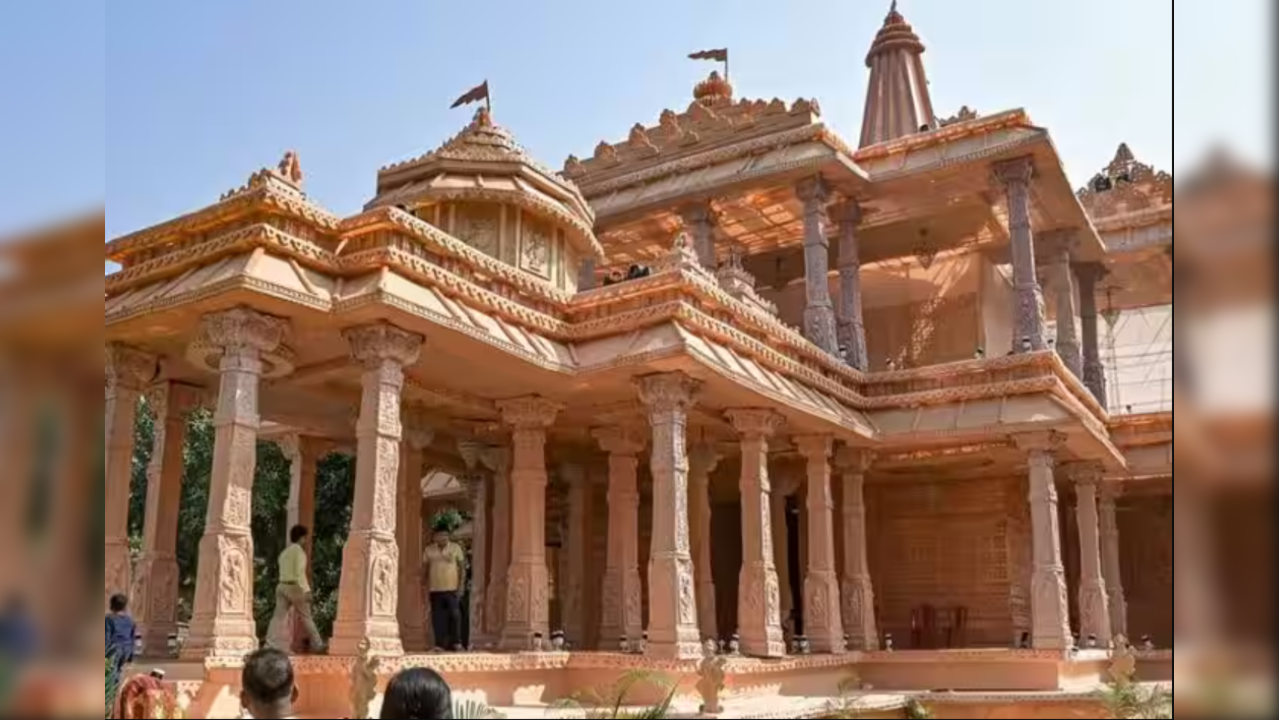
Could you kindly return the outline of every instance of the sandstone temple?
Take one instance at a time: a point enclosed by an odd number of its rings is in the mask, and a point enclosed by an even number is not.
[[[188,692],[193,715],[234,711],[238,659],[260,646],[253,615],[254,539],[249,527],[258,439],[275,438],[293,460],[292,519],[313,525],[317,462],[333,451],[356,457],[355,497],[329,656],[297,659],[304,713],[343,717],[348,667],[367,640],[385,673],[414,663],[437,666],[457,689],[503,708],[537,708],[634,668],[657,669],[685,682],[695,710],[706,648],[730,645],[715,703],[729,716],[815,715],[851,672],[885,714],[920,696],[956,718],[1003,701],[1047,718],[1090,692],[1108,670],[1118,636],[1173,645],[1172,408],[1133,414],[1109,401],[1104,316],[1172,303],[1172,177],[1139,162],[1125,144],[1085,188],[1072,187],[1049,133],[1022,110],[940,116],[932,104],[919,35],[894,7],[870,46],[864,120],[854,143],[825,123],[817,100],[746,99],[717,71],[696,86],[687,105],[655,115],[551,169],[527,153],[487,108],[433,152],[383,167],[361,213],[341,218],[309,198],[295,153],[199,210],[109,241],[105,255],[120,268],[106,278],[107,410],[106,594],[131,592],[145,647]],[[470,653],[432,656],[420,576],[426,523],[443,505],[468,512]],[[213,409],[217,438],[193,612],[180,659],[165,657],[178,623],[176,539],[186,415],[199,406]],[[144,394],[157,416],[142,555],[131,563],[127,522],[135,417]],[[1171,654],[1148,648],[1138,655],[1142,674],[1170,680]],[[562,630],[572,651],[555,653],[538,641]]]

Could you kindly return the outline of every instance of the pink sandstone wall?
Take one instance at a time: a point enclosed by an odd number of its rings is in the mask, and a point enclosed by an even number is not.
[[[1173,639],[1173,506],[1171,496],[1125,498],[1121,500],[1118,515],[1122,576],[1128,607],[1129,633],[1135,640],[1149,634],[1159,647],[1170,647]]]
[[[1015,640],[1017,628],[1011,601],[1015,594],[1015,576],[1027,574],[1017,570],[1011,541],[1021,528],[1009,516],[1010,495],[1019,494],[1019,485],[1007,479],[997,478],[945,482],[905,478],[867,485],[870,562],[877,600],[881,632],[892,633],[898,649],[911,648],[912,611],[929,604],[940,610],[958,607],[967,609],[967,647],[1007,647]]]

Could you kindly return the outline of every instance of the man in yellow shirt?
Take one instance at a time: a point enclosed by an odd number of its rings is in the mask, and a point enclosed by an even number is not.
[[[434,542],[426,548],[424,555],[425,571],[436,650],[460,651],[464,649],[462,645],[460,600],[464,590],[465,566],[465,554],[460,546],[452,542],[448,530],[437,529],[434,535]]]
[[[279,575],[274,612],[268,630],[267,645],[287,653],[291,645],[292,626],[289,620],[289,609],[293,610],[301,620],[309,636],[309,648],[312,653],[323,653],[324,644],[313,619],[311,604],[311,590],[308,579],[306,551],[301,544],[309,534],[308,528],[299,525],[291,529],[290,544],[278,557]]]

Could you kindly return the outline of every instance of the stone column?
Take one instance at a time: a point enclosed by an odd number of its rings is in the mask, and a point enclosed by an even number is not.
[[[693,448],[689,455],[690,483],[691,540],[698,610],[698,622],[703,639],[718,639],[717,608],[712,559],[712,507],[710,491],[710,477],[722,457],[711,443],[700,443]]]
[[[792,491],[787,481],[779,480],[772,483],[769,507],[770,516],[769,521],[772,539],[774,568],[779,581],[779,611],[781,622],[785,623],[789,620],[794,609],[794,594],[791,584],[787,500]]]
[[[511,551],[511,486],[510,469],[511,453],[509,447],[490,447],[480,457],[487,469],[493,473],[493,487],[494,495],[491,520],[492,531],[490,553],[489,581],[486,588],[487,595],[485,611],[487,636],[493,640],[500,639],[505,625],[506,613],[507,577],[510,569]]]
[[[566,463],[561,467],[560,476],[568,487],[568,503],[566,537],[562,551],[566,557],[566,575],[560,586],[562,590],[562,615],[564,619],[564,631],[569,641],[580,647],[585,641],[587,630],[586,588],[588,583],[589,543],[588,527],[591,508],[591,487],[584,468],[580,464]]]
[[[1104,265],[1094,263],[1076,265],[1075,270],[1079,288],[1079,307],[1082,336],[1082,359],[1083,381],[1103,408],[1108,408],[1106,372],[1101,357],[1098,332],[1097,281],[1105,275]]]
[[[109,606],[110,596],[117,594],[128,594],[131,588],[128,530],[128,517],[137,407],[142,390],[156,376],[158,365],[155,357],[121,344],[109,343],[105,349],[105,541],[104,555],[105,583],[104,606]]]
[[[1078,603],[1080,615],[1080,638],[1096,637],[1100,647],[1108,647],[1112,634],[1107,587],[1103,577],[1099,532],[1098,499],[1098,488],[1102,478],[1102,467],[1098,464],[1088,463],[1071,468],[1076,491],[1076,512],[1080,549],[1080,574]]]
[[[838,356],[838,344],[835,314],[829,290],[829,241],[827,237],[825,205],[830,193],[821,177],[813,177],[800,182],[796,189],[797,195],[804,205],[804,245],[806,292],[806,302],[804,314],[804,333],[810,341],[830,354]]]
[[[512,556],[506,587],[506,618],[500,642],[501,650],[528,650],[534,634],[540,633],[544,639],[549,639],[549,574],[546,561],[545,524],[547,477],[545,448],[546,432],[561,408],[554,403],[538,397],[526,397],[499,403],[504,421],[513,428],[513,448],[511,478],[511,544]]]
[[[426,606],[423,588],[423,571],[422,562],[425,540],[423,536],[422,483],[424,472],[423,450],[433,442],[434,432],[423,427],[405,428],[400,446],[399,495],[397,502],[396,544],[399,550],[397,614],[402,645],[407,652],[427,652],[430,648],[426,623]]]
[[[738,621],[743,653],[751,656],[774,658],[786,656],[782,632],[780,612],[781,594],[773,558],[773,530],[770,520],[770,484],[767,464],[768,440],[782,424],[783,418],[770,410],[729,410],[726,416],[739,435],[741,446],[741,476],[740,480],[743,546],[743,565],[740,577],[738,597]]]
[[[844,629],[853,650],[874,651],[879,650],[879,636],[875,614],[875,599],[869,570],[865,502],[864,496],[865,476],[873,459],[871,453],[846,447],[839,451],[836,461],[843,474],[842,512],[844,539],[844,563],[841,581],[841,594]]]
[[[469,626],[470,646],[472,650],[485,648],[493,643],[493,639],[488,633],[486,589],[489,568],[488,560],[489,554],[489,483],[480,461],[485,449],[481,443],[474,441],[461,441],[458,448],[467,470],[460,479],[466,489],[471,509],[471,576]]]
[[[1112,636],[1122,635],[1127,637],[1127,609],[1125,593],[1122,581],[1118,526],[1116,512],[1117,498],[1121,488],[1114,482],[1103,484],[1100,495],[1099,512],[1102,574],[1108,594]]]
[[[808,563],[804,582],[805,634],[816,653],[841,654],[846,650],[841,612],[840,590],[835,560],[832,512],[834,508],[831,486],[830,460],[833,448],[833,439],[825,434],[795,437],[796,447],[807,461],[807,486],[806,499],[808,514],[807,532],[808,540]]]
[[[709,202],[703,202],[685,207],[681,212],[681,216],[690,233],[695,252],[702,267],[713,273],[718,268],[713,236],[715,224],[714,212]]]
[[[177,633],[177,605],[179,586],[179,570],[176,555],[184,465],[183,452],[188,414],[198,403],[197,389],[164,381],[148,390],[147,400],[154,417],[154,431],[151,461],[147,469],[146,509],[142,551],[138,561],[132,596],[132,611],[142,642],[143,654],[148,657],[162,657],[168,654],[168,638]]]
[[[869,363],[863,314],[860,279],[860,251],[856,228],[863,218],[862,208],[854,201],[850,200],[839,207],[838,214],[840,233],[839,269],[840,291],[838,322],[838,340],[845,353],[845,362],[852,367],[865,372],[869,369]]]
[[[688,458],[686,449],[687,415],[696,400],[699,384],[683,373],[675,372],[643,377],[637,383],[638,393],[648,412],[652,435],[650,468],[653,480],[652,540],[648,572],[649,610],[649,634],[648,655],[661,659],[692,659],[702,657],[689,526]]]
[[[1030,188],[1034,173],[1033,159],[1028,156],[998,163],[993,167],[995,179],[1004,186],[1007,194],[1008,220],[1014,276],[1015,300],[1014,314],[1015,320],[1014,353],[1023,353],[1023,342],[1029,340],[1032,351],[1041,351],[1047,348],[1044,331],[1041,290],[1037,278],[1031,215],[1031,197]]]
[[[404,654],[399,629],[398,603],[400,550],[396,538],[397,506],[402,435],[401,400],[405,367],[417,362],[425,338],[381,322],[344,331],[352,356],[362,367],[362,397],[357,429],[357,448],[355,489],[350,532],[344,549],[337,614],[330,648],[334,655],[355,656],[362,641],[367,640],[373,655],[394,657]]]
[[[1029,496],[1031,512],[1033,565],[1031,588],[1032,640],[1033,648],[1041,650],[1067,650],[1072,646],[1065,574],[1062,558],[1057,493],[1054,478],[1054,453],[1065,441],[1058,433],[1036,433],[1016,437],[1018,447],[1027,453],[1029,468]]]
[[[315,532],[315,498],[319,457],[327,452],[328,444],[315,438],[294,434],[278,438],[276,443],[284,454],[291,459],[291,478],[289,498],[286,508],[288,521],[285,533],[291,532],[292,527],[299,525],[309,528],[310,532],[302,543],[308,559],[307,570],[308,580],[313,583],[315,561],[313,547]],[[306,652],[308,639],[306,630],[296,613],[290,612],[290,624],[292,628],[295,652]]]
[[[182,656],[195,659],[211,656],[242,656],[257,650],[258,644],[253,608],[254,554],[250,523],[252,490],[256,468],[256,444],[260,421],[258,410],[258,391],[263,368],[263,355],[278,350],[289,328],[285,320],[261,314],[244,306],[205,316],[199,330],[200,344],[219,354],[220,381],[217,405],[214,417],[215,439],[205,532],[199,547],[197,586],[192,621]]]
[[[1073,230],[1055,237],[1049,249],[1052,257],[1056,288],[1056,315],[1057,331],[1056,350],[1066,367],[1078,378],[1083,379],[1083,367],[1078,328],[1076,324],[1076,306],[1074,280],[1071,263],[1071,255],[1078,242]]]
[[[615,427],[596,430],[594,435],[603,450],[609,454],[608,515],[607,557],[603,583],[600,643],[605,648],[612,648],[614,642],[623,637],[633,641],[643,635],[642,586],[639,571],[639,524],[638,455],[644,448],[644,443],[638,431],[629,428]]]

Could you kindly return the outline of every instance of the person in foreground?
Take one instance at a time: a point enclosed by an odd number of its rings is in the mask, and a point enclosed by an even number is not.
[[[460,598],[464,591],[463,580],[465,576],[465,554],[459,545],[451,541],[449,530],[438,527],[434,534],[434,543],[425,549],[425,559],[432,626],[437,650],[462,651]]]
[[[391,679],[386,689],[380,717],[386,720],[422,720],[433,719],[450,720],[454,718],[451,689],[439,674],[428,668],[415,668],[401,672]]]
[[[105,617],[105,656],[114,662],[117,672],[122,672],[124,667],[134,662],[134,647],[137,631],[134,622],[127,612],[128,598],[120,593],[110,597],[109,604],[110,614]]]
[[[309,534],[309,529],[299,525],[290,530],[290,544],[278,557],[279,580],[276,592],[274,612],[268,628],[267,639],[268,645],[277,649],[286,650],[291,649],[292,625],[289,621],[289,610],[293,610],[301,620],[308,635],[310,653],[319,654],[324,653],[324,644],[313,618],[307,568],[307,556],[302,543]]]
[[[293,671],[289,657],[284,653],[274,648],[264,648],[248,656],[245,661],[241,681],[241,706],[250,717],[260,720],[294,717],[294,705],[298,696]]]

